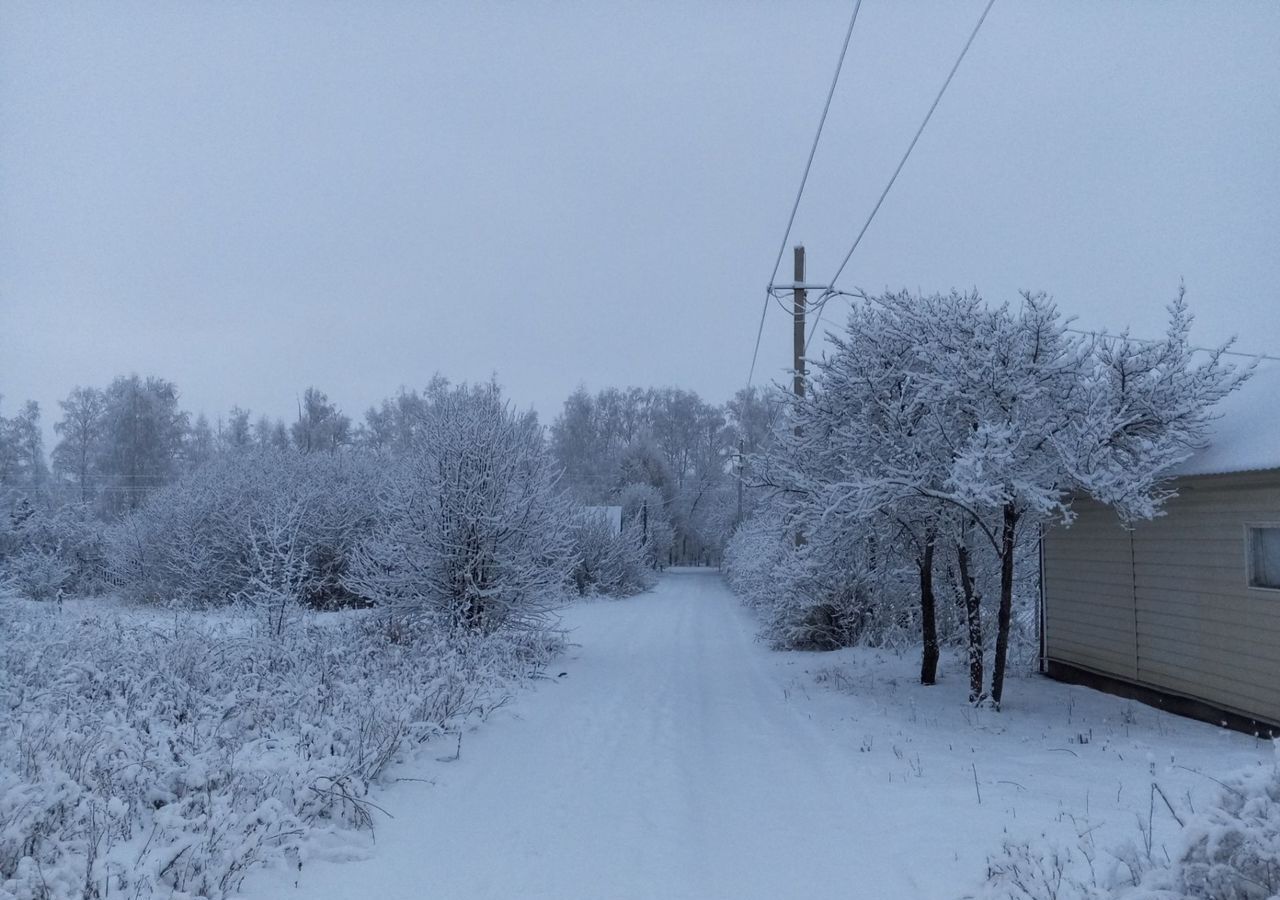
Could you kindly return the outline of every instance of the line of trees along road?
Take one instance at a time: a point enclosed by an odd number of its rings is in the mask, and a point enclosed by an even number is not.
[[[299,398],[297,420],[287,424],[235,406],[215,423],[182,409],[177,386],[163,377],[120,376],[104,388],[77,386],[61,402],[53,452],[46,458],[38,405],[29,401],[9,417],[0,416],[0,561],[5,579],[20,571],[27,593],[88,592],[129,584],[138,596],[164,591],[209,604],[220,585],[235,594],[250,575],[221,572],[207,545],[232,546],[198,530],[196,523],[267,514],[272,502],[305,503],[308,522],[322,505],[317,495],[357,480],[364,486],[348,499],[349,528],[332,522],[320,531],[356,533],[373,514],[370,502],[390,508],[400,501],[390,490],[378,495],[373,482],[387,482],[395,462],[440,441],[439,416],[454,388],[438,376],[421,390],[403,390],[367,410],[356,424],[319,389],[308,387]],[[628,548],[618,549],[591,524],[575,524],[579,557],[592,561],[574,576],[580,591],[642,586],[645,578],[632,571],[637,559],[652,565],[716,562],[739,516],[736,470],[739,446],[751,453],[766,446],[779,407],[761,391],[743,392],[725,405],[710,404],[692,392],[675,389],[608,389],[593,395],[576,390],[547,429],[529,413],[520,419],[536,435],[554,481],[554,493],[570,507],[622,505]],[[316,606],[353,600],[338,575],[354,542],[322,543],[314,573],[306,577],[283,572],[297,561],[275,558],[279,579],[294,578],[298,597]],[[165,557],[172,577],[160,579],[154,566],[143,575],[143,556],[124,553],[126,530],[136,546],[145,533],[153,558]],[[263,555],[266,537],[236,552]],[[204,584],[183,587],[175,576],[183,570]],[[131,558],[123,569],[110,565],[112,552]],[[281,487],[268,503],[264,482],[273,480]],[[467,470],[458,476],[476,479],[485,472]],[[214,497],[229,498],[214,514]],[[744,494],[748,511],[757,493]]]

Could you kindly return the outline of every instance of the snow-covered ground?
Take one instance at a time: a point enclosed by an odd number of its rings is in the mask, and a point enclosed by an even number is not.
[[[1152,782],[1179,808],[1202,807],[1219,789],[1211,777],[1274,761],[1271,744],[1084,689],[1027,676],[1010,683],[1003,712],[974,711],[964,704],[964,673],[956,666],[932,689],[913,684],[914,657],[853,650],[832,654],[772,653],[755,640],[756,624],[713,571],[671,571],[654,591],[625,601],[582,604],[565,614],[575,645],[543,683],[463,739],[457,760],[424,759],[395,773],[403,779],[375,799],[393,817],[380,819],[367,859],[341,863],[310,859],[300,869],[259,871],[245,883],[244,895],[252,900],[366,898],[716,898],[944,898],[965,895],[983,882],[988,859],[1008,839],[1076,844],[1085,832],[1100,850],[1097,866],[1113,865],[1105,847],[1142,839],[1139,823],[1154,822],[1154,847],[1172,838],[1175,825],[1161,804],[1152,814]]]
[[[181,900],[225,896],[256,864],[318,852],[343,853],[359,842],[374,810],[366,796],[389,766],[449,743],[468,722],[505,703],[514,685],[540,669],[562,646],[554,634],[469,640],[401,622],[394,629],[366,611],[297,614],[284,623],[247,608],[205,611],[129,606],[104,598],[55,604],[0,596],[0,900],[54,900],[121,896]]]

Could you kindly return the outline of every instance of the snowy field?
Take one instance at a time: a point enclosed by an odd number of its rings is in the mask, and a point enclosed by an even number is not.
[[[336,863],[317,858],[256,872],[243,885],[251,900],[448,897],[469,898],[954,898],[978,893],[1004,843],[1031,842],[1037,858],[1051,859],[1053,844],[1072,851],[1070,866],[1087,866],[1083,845],[1100,875],[1121,866],[1125,848],[1173,848],[1177,827],[1153,783],[1181,815],[1204,808],[1221,790],[1215,780],[1239,769],[1263,770],[1275,760],[1271,744],[1099,693],[1030,676],[1012,680],[1002,713],[969,709],[962,670],[947,663],[940,685],[925,689],[914,683],[917,658],[855,649],[826,654],[770,652],[755,639],[757,625],[713,570],[676,570],[653,591],[631,599],[580,604],[565,613],[573,645],[541,683],[462,738],[458,759],[426,757],[390,772],[397,782],[376,794],[375,838],[358,861]]]

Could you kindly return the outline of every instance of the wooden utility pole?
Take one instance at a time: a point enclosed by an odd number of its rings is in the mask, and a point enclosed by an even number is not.
[[[794,319],[793,344],[794,374],[793,387],[796,397],[803,397],[805,391],[804,384],[805,370],[804,366],[805,344],[805,308],[807,297],[807,291],[801,287],[805,282],[805,249],[803,245],[795,245],[794,250]]]
[[[793,388],[796,398],[802,398],[805,393],[805,307],[808,293],[802,286],[805,282],[805,250],[803,245],[795,245],[794,250],[794,316],[793,349],[794,375]],[[795,538],[796,547],[802,546],[806,543],[803,531],[797,531]],[[802,432],[798,424],[794,431],[798,438]]]
[[[744,441],[740,437],[738,446],[737,463],[737,512],[735,523],[740,525],[743,517],[743,492],[744,446]]]

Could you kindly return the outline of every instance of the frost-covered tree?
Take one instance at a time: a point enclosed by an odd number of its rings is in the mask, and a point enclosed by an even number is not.
[[[1044,295],[1024,294],[1019,306],[988,307],[975,295],[917,296],[887,293],[852,313],[845,332],[833,340],[831,353],[817,365],[808,397],[792,405],[791,418],[798,434],[783,437],[765,475],[779,490],[791,527],[802,530],[810,543],[853,546],[856,538],[880,547],[866,565],[889,575],[886,552],[895,548],[911,555],[919,575],[926,681],[934,651],[932,571],[941,542],[954,548],[969,633],[972,692],[982,696],[982,632],[974,550],[985,544],[998,562],[997,623],[989,699],[998,707],[1002,697],[1018,563],[1048,520],[1071,521],[1071,502],[1078,493],[1092,495],[1128,518],[1153,516],[1170,493],[1166,480],[1173,467],[1204,440],[1213,404],[1239,382],[1218,350],[1199,360],[1188,342],[1190,319],[1182,296],[1171,308],[1170,328],[1163,341],[1089,340],[1070,332],[1053,304]],[[808,549],[801,555],[838,569],[849,562]],[[880,518],[898,527],[898,541],[883,541]]]
[[[186,436],[185,445],[185,463],[190,468],[198,467],[208,462],[213,456],[216,451],[216,438],[212,428],[206,416],[202,413],[197,416],[189,432]]]
[[[259,417],[253,428],[253,443],[260,449],[287,450],[295,447],[290,437],[290,429],[282,419],[272,420],[269,416],[264,415]]]
[[[617,597],[624,597],[643,590],[652,584],[652,575],[646,559],[647,547],[639,524],[631,520],[617,534],[607,517],[598,514],[593,510],[582,509],[574,518],[571,526],[572,554],[576,562],[572,575],[574,585],[580,595],[602,594]]]
[[[103,478],[107,510],[116,512],[140,507],[148,493],[168,483],[178,471],[188,427],[188,416],[178,408],[178,391],[173,383],[160,378],[132,376],[116,378],[104,393],[103,432],[97,467]]]
[[[1210,350],[1197,349],[1190,344],[1191,315],[1182,286],[1168,310],[1170,319],[1165,336],[1157,341],[1136,340],[1127,332],[1113,337],[1101,336],[1093,340],[1083,393],[1082,414],[1074,418],[1062,441],[1072,477],[1094,498],[1115,508],[1123,520],[1146,519],[1157,515],[1172,492],[1164,479],[1169,471],[1205,443],[1215,404],[1249,377],[1253,368],[1235,369],[1223,359],[1229,344]]]
[[[364,422],[357,427],[355,433],[355,441],[359,446],[375,451],[392,449],[396,444],[396,411],[391,400],[384,399],[379,407],[369,406],[364,415]]]
[[[313,387],[307,387],[299,404],[298,418],[289,431],[294,445],[303,454],[324,450],[331,451],[349,442],[351,426],[350,419],[341,413],[323,392]]]
[[[81,503],[87,503],[93,498],[93,481],[98,476],[97,465],[104,434],[103,430],[106,401],[102,391],[91,387],[77,387],[60,403],[63,413],[62,418],[53,426],[60,439],[52,452],[54,475],[74,480]]]
[[[48,479],[48,470],[44,455],[39,406],[35,401],[26,401],[14,416],[8,418],[0,417],[0,487],[21,488],[30,493],[37,493],[43,490]]]
[[[659,490],[647,482],[635,482],[627,485],[618,493],[617,502],[621,505],[624,527],[632,530],[638,537],[644,552],[647,564],[654,567],[666,564],[674,546],[675,534],[667,509],[667,502]]]
[[[850,610],[848,596],[878,596],[879,608],[903,595],[902,564],[915,569],[922,651],[921,683],[934,684],[940,652],[935,584],[935,563],[951,519],[944,503],[921,494],[918,485],[940,490],[946,481],[949,458],[943,430],[955,412],[945,396],[934,394],[917,355],[919,336],[901,327],[890,312],[876,305],[854,309],[842,334],[831,337],[831,352],[815,365],[815,375],[804,397],[790,399],[793,428],[782,433],[760,468],[765,480],[785,489],[779,498],[791,530],[806,536],[805,559],[814,571],[806,580],[830,594],[813,598],[818,605],[853,616],[866,616],[865,602]],[[823,566],[847,573],[841,580],[821,577]]]
[[[81,504],[32,503],[23,496],[9,515],[0,517],[0,586],[32,600],[46,600],[61,596],[62,591],[87,593],[96,588],[98,524]]]
[[[250,412],[238,406],[233,406],[229,413],[225,427],[221,431],[221,444],[223,449],[233,451],[243,450],[251,446],[253,442],[253,436],[250,421]]]
[[[392,398],[384,399],[379,406],[369,408],[365,414],[365,420],[356,431],[355,442],[364,448],[401,453],[406,452],[414,446],[423,420],[424,396],[416,390],[407,390],[403,388]]]
[[[551,428],[551,449],[565,472],[566,486],[583,504],[616,503],[619,492],[628,484],[647,483],[662,492],[675,532],[674,556],[690,561],[719,551],[734,521],[728,512],[734,493],[729,472],[736,445],[736,433],[727,426],[724,409],[701,399],[695,392],[673,388],[647,389],[605,389],[593,396],[581,387],[570,396]]]
[[[734,527],[740,520],[751,517],[766,493],[755,486],[760,480],[759,475],[751,469],[754,460],[760,458],[770,449],[776,437],[786,404],[786,398],[775,388],[750,387],[739,391],[724,407],[727,431],[726,440],[731,454],[734,497]],[[742,509],[738,510],[738,480],[744,484],[741,491]]]
[[[512,411],[495,384],[451,388],[436,382],[428,394],[417,443],[391,474],[381,498],[385,521],[361,546],[343,582],[348,589],[393,613],[483,633],[506,628],[538,628],[564,595],[574,563],[569,530],[568,508],[557,485],[558,472],[534,414]]]
[[[603,502],[616,485],[616,469],[620,450],[601,421],[596,400],[584,387],[579,387],[565,401],[562,409],[550,428],[551,450],[564,472],[566,487],[584,504]]]
[[[966,511],[995,549],[1001,565],[997,629],[990,698],[997,707],[1002,697],[1019,538],[1038,534],[1042,524],[1055,518],[1069,523],[1071,499],[1080,492],[1114,506],[1123,518],[1152,517],[1171,493],[1167,480],[1174,467],[1205,442],[1214,403],[1240,383],[1241,376],[1222,360],[1223,347],[1198,361],[1188,339],[1191,320],[1182,293],[1170,308],[1170,324],[1165,339],[1152,343],[1091,341],[1069,332],[1053,303],[1044,295],[1024,293],[1020,307],[987,308],[956,319],[925,315],[903,295],[890,301],[911,328],[933,324],[925,350],[934,389],[957,405],[961,430],[952,433],[953,458],[949,483],[943,491],[922,491]]]

